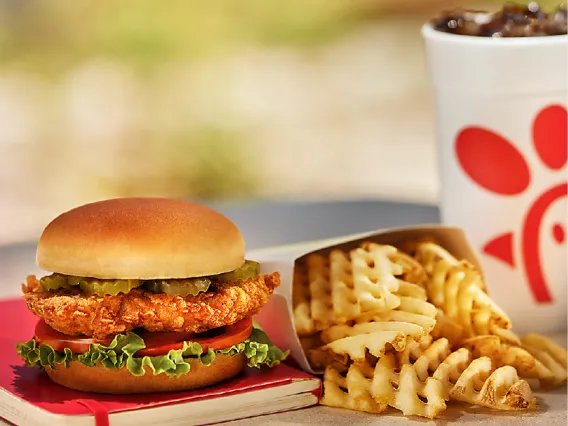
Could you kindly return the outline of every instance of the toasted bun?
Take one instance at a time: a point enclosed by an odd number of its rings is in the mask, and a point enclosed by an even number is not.
[[[150,367],[145,367],[146,374],[142,376],[134,376],[125,367],[118,370],[111,370],[99,365],[88,367],[76,361],[71,362],[69,368],[60,365],[57,369],[46,368],[47,375],[55,382],[63,386],[81,391],[112,394],[127,394],[165,392],[179,391],[199,388],[225,381],[239,374],[246,367],[246,358],[243,353],[235,356],[217,355],[211,365],[205,366],[199,361],[190,361],[191,368],[189,373],[173,378],[168,377],[165,373],[154,375]]]
[[[122,198],[91,203],[78,207],[60,215],[49,224],[41,235],[37,249],[37,262],[39,267],[48,271],[77,276],[116,279],[184,278],[218,274],[238,269],[244,262],[244,243],[241,233],[234,223],[218,212],[204,206],[180,200],[153,198]]]

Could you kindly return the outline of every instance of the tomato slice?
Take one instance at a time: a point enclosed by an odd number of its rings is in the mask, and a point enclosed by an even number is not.
[[[146,348],[136,352],[136,356],[158,356],[167,354],[171,350],[178,350],[183,348],[183,343],[187,341],[200,343],[205,353],[209,348],[216,350],[228,348],[247,339],[252,332],[252,318],[247,318],[232,325],[222,327],[198,334],[187,332],[151,332],[145,331],[136,333],[145,340]],[[91,344],[99,344],[107,346],[113,339],[101,340],[84,337],[68,336],[53,329],[43,319],[36,324],[35,335],[36,341],[40,343],[49,344],[54,350],[61,351],[68,347],[73,353],[83,353],[88,351]]]
[[[42,319],[36,324],[35,333],[35,338],[38,343],[49,344],[55,351],[62,351],[66,348],[68,348],[75,353],[83,353],[88,351],[91,344],[97,343],[106,346],[111,343],[112,339],[104,340],[99,340],[87,337],[71,336],[58,332],[51,327]]]
[[[252,318],[246,318],[232,325],[222,327],[198,334],[169,332],[149,332],[145,331],[137,334],[145,340],[146,347],[136,353],[136,356],[152,356],[165,355],[171,350],[177,350],[182,349],[184,341],[198,342],[202,347],[205,353],[210,347],[213,350],[225,349],[242,342],[248,338],[252,332]]]

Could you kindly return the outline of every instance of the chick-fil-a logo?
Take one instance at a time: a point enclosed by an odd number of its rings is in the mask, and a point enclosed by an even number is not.
[[[523,155],[515,146],[502,136],[492,131],[481,127],[472,126],[462,129],[456,138],[455,148],[458,161],[465,173],[478,185],[496,195],[509,196],[522,194],[528,187],[531,181],[531,171]],[[486,243],[482,250],[486,254],[497,258],[513,267],[516,263],[513,254],[513,242],[520,237],[522,266],[534,298],[539,303],[551,303],[552,297],[543,272],[540,245],[541,225],[545,214],[553,203],[567,196],[568,182],[564,179],[556,184],[544,190],[532,203],[524,216],[521,232],[519,236],[510,231],[497,236]],[[532,124],[532,139],[535,150],[544,166],[554,171],[559,170],[566,166],[568,153],[568,115],[566,109],[559,105],[550,105],[539,111]],[[565,243],[566,233],[566,222],[553,224],[551,231],[553,239],[559,244]]]

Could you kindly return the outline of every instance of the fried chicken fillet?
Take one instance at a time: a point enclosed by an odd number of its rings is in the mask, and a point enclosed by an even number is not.
[[[78,291],[71,293],[45,291],[38,280],[32,276],[28,277],[27,284],[22,285],[25,300],[30,311],[42,319],[54,329],[62,333],[73,336],[83,335],[102,340],[109,338],[116,334],[142,328],[152,332],[163,331],[200,333],[214,328],[233,324],[258,312],[267,302],[274,290],[280,283],[279,272],[243,281],[228,283],[213,283],[208,291],[197,295],[184,297],[153,293],[135,288],[126,294],[100,296],[84,294]]]

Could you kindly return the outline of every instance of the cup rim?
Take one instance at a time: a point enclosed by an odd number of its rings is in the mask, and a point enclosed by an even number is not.
[[[440,42],[467,45],[474,45],[492,47],[526,47],[560,45],[568,45],[568,34],[548,36],[528,37],[511,37],[499,38],[463,35],[448,33],[434,29],[431,23],[428,22],[422,25],[421,31],[422,35],[425,39],[429,39]]]

